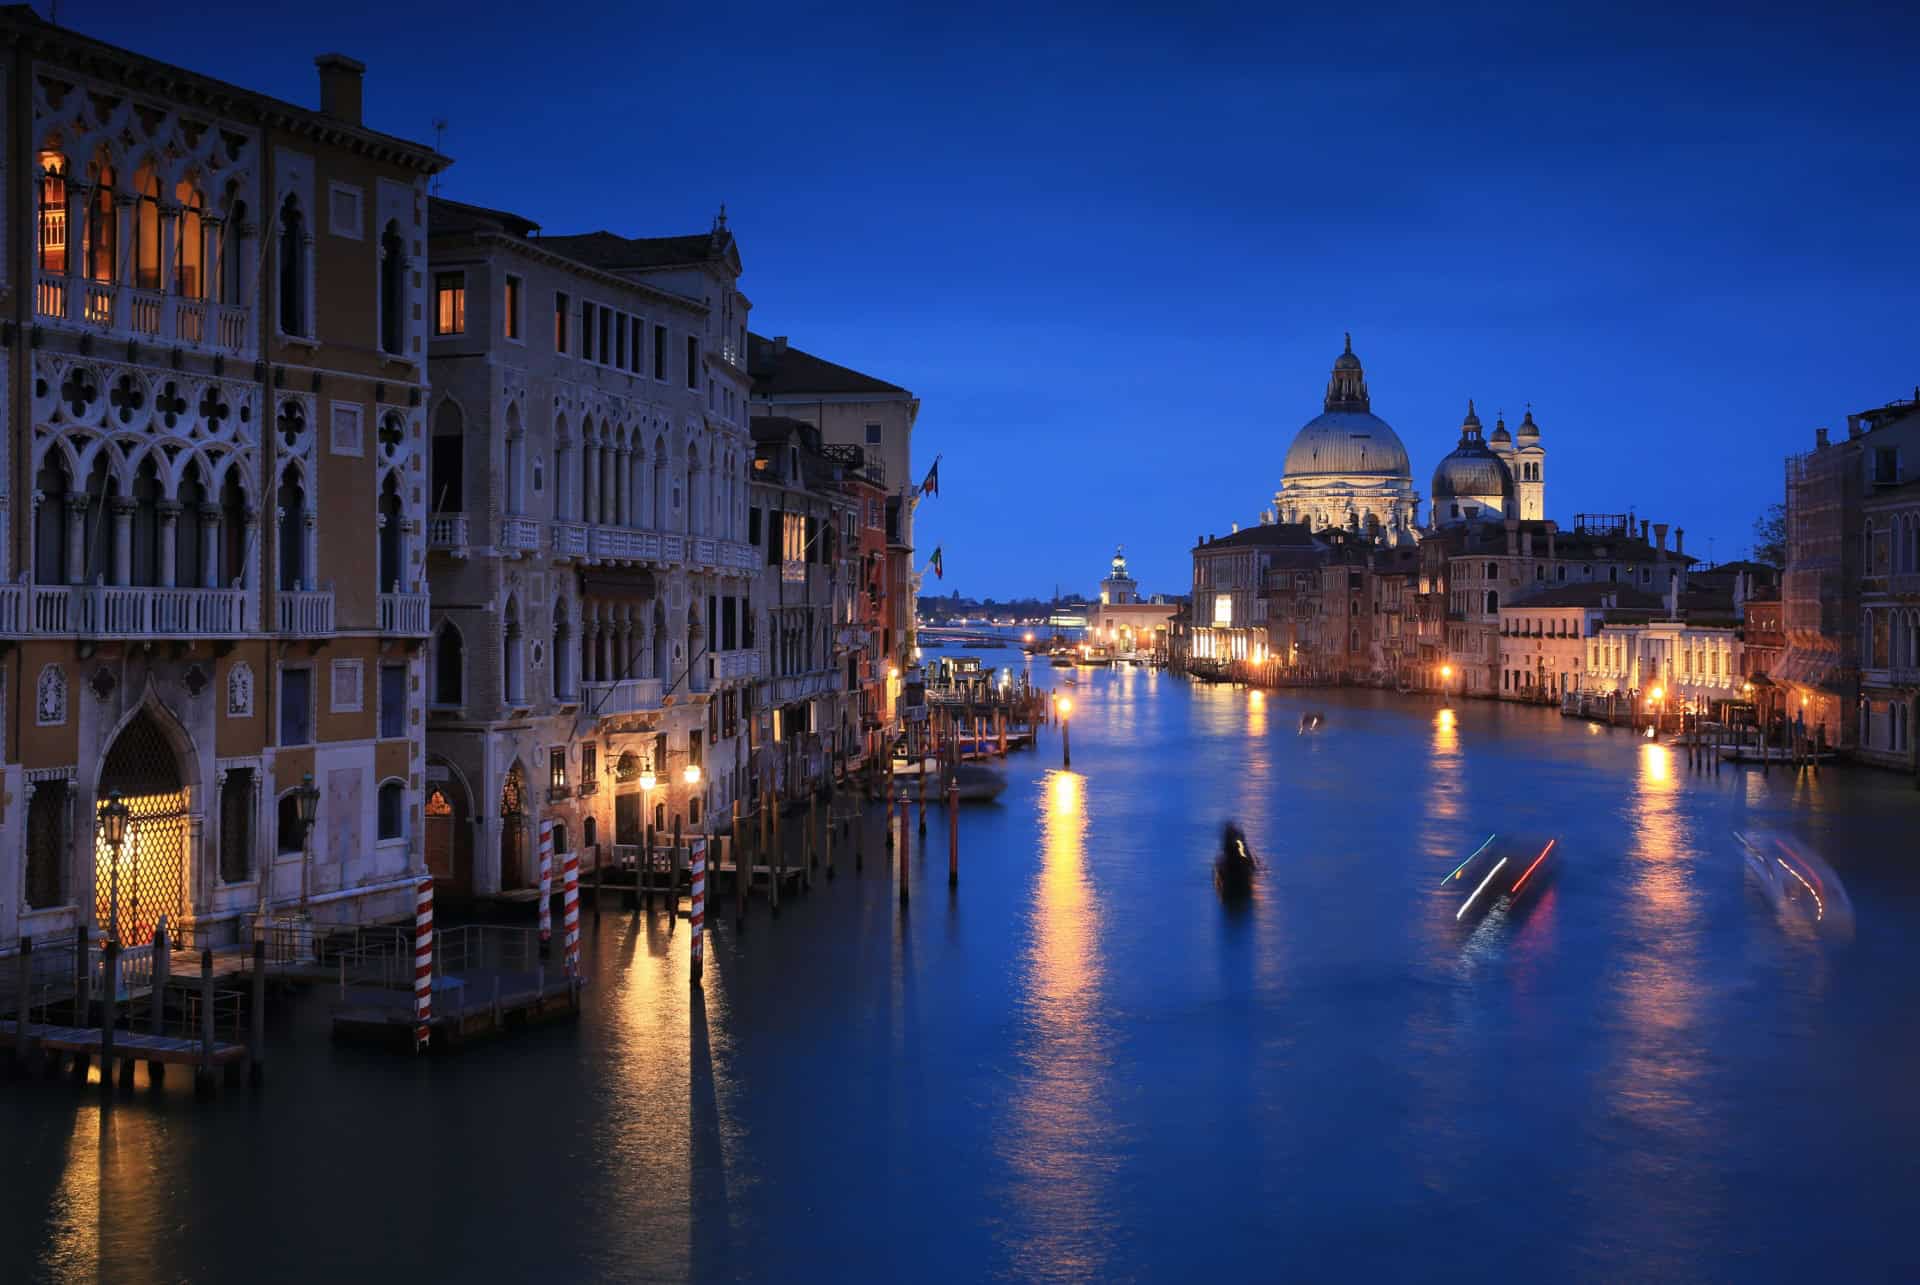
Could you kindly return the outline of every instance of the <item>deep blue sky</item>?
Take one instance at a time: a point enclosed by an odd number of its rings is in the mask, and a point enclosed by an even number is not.
[[[67,4],[62,20],[82,31],[306,104],[318,100],[312,55],[334,48],[366,61],[368,124],[427,141],[445,117],[446,196],[515,209],[561,230],[663,234],[704,229],[723,200],[740,239],[756,329],[910,387],[923,399],[915,454],[943,453],[943,496],[921,508],[921,552],[943,544],[948,577],[926,588],[1000,597],[1093,585],[1117,541],[1150,591],[1183,591],[1193,536],[1252,521],[1271,498],[1291,434],[1316,412],[1342,330],[1352,330],[1380,413],[1406,440],[1423,497],[1472,395],[1486,418],[1532,400],[1548,451],[1548,515],[1629,509],[1687,527],[1689,550],[1741,555],[1755,513],[1780,493],[1783,455],[1810,446],[1813,427],[1914,391],[1917,129],[1910,65],[1917,24],[1893,11],[1775,17],[1764,6],[1695,11],[1483,5],[1452,12],[1325,4],[1279,19],[1255,5],[941,7],[942,13],[836,12],[800,4],[386,5],[340,0],[323,6]]]

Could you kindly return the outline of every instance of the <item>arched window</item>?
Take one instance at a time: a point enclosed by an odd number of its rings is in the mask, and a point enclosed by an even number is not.
[[[38,217],[38,263],[41,271],[51,276],[65,276],[69,266],[69,199],[67,179],[68,163],[60,149],[58,134],[49,137],[48,144],[40,153],[40,181],[37,189]]]
[[[57,449],[49,447],[36,477],[35,485],[41,496],[35,511],[35,530],[34,569],[36,582],[42,585],[55,585],[68,583],[68,495],[73,487],[63,458]]]
[[[398,354],[404,352],[404,316],[406,263],[404,242],[397,221],[389,220],[381,239],[380,295],[381,343],[385,351]]]
[[[506,513],[518,515],[524,512],[525,443],[516,408],[511,405],[508,410],[505,443],[505,487],[504,508]]]
[[[248,582],[248,561],[247,530],[248,506],[244,487],[240,479],[240,468],[235,464],[228,466],[221,490],[221,538],[224,546],[221,555],[219,587],[230,587]]]
[[[89,166],[89,181],[93,186],[86,228],[86,275],[95,281],[108,282],[115,281],[117,240],[117,221],[114,172],[111,166],[98,159]]]
[[[589,815],[582,820],[582,843],[584,848],[594,848],[597,843],[597,822],[595,816]]]
[[[244,304],[246,254],[244,245],[247,211],[244,201],[234,201],[229,208],[221,233],[221,253],[220,274],[221,302],[231,305]]]
[[[554,515],[557,520],[573,520],[574,466],[570,440],[564,416],[556,420],[554,436],[555,441],[554,474],[555,478],[554,501]]]
[[[184,298],[203,299],[206,293],[205,270],[206,243],[202,196],[190,180],[183,179],[176,186],[174,197],[179,209],[174,258],[174,293]]]
[[[434,703],[445,706],[460,706],[463,701],[464,666],[464,646],[460,633],[451,622],[443,621],[434,647]]]
[[[47,909],[65,904],[67,856],[69,847],[70,785],[64,780],[35,782],[27,812],[25,901],[29,907]]]
[[[1873,614],[1870,610],[1863,614],[1860,643],[1860,663],[1863,668],[1871,668],[1875,666],[1873,630]]]
[[[208,501],[198,462],[189,462],[177,491],[178,508],[174,519],[175,537],[173,584],[183,587],[213,587],[203,585],[204,547],[201,509]]]
[[[667,530],[669,510],[668,499],[669,473],[666,438],[663,436],[656,438],[653,454],[653,513],[652,526],[657,530]]]
[[[162,490],[153,456],[149,455],[140,464],[132,486],[133,510],[131,561],[127,583],[138,586],[157,586],[163,583],[161,559],[159,508]]]
[[[106,457],[104,453],[96,456],[93,470],[87,481],[87,520],[83,526],[86,554],[85,558],[83,583],[113,583],[115,570],[113,560],[114,533],[109,506],[109,497],[119,495],[118,482],[110,477]]]
[[[645,676],[666,682],[669,678],[669,650],[670,644],[665,616],[662,607],[656,601],[651,632],[651,672]]]
[[[573,654],[570,642],[570,630],[564,602],[557,602],[554,609],[552,647],[551,651],[552,663],[553,696],[557,699],[568,699],[574,695],[573,667]]]
[[[1486,591],[1486,604],[1485,609],[1487,613],[1491,614],[1497,612],[1499,608],[1499,597],[1497,591],[1491,590]]]
[[[306,496],[296,469],[290,464],[283,473],[278,491],[279,520],[278,535],[280,578],[279,588],[283,591],[293,591],[307,588],[306,525]]]
[[[555,854],[565,854],[571,851],[568,845],[569,837],[566,825],[563,821],[554,821],[552,833]]]
[[[379,506],[378,572],[377,593],[400,593],[404,586],[404,519],[398,474],[390,472],[383,486]]]
[[[135,227],[134,284],[139,289],[157,291],[161,289],[161,264],[159,186],[157,174],[149,161],[141,165],[136,173],[134,223]]]
[[[464,511],[464,446],[463,423],[460,409],[451,401],[443,401],[434,418],[431,460],[432,511],[436,513],[460,513]]]
[[[405,838],[405,794],[403,784],[397,780],[389,780],[380,785],[377,798],[377,839],[382,840],[396,840]]]
[[[306,285],[307,278],[306,257],[307,250],[304,217],[297,198],[289,194],[280,210],[278,284],[280,329],[285,335],[308,336]]]

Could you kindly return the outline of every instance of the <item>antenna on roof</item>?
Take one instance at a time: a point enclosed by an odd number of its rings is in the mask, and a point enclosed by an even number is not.
[[[435,118],[432,122],[435,140],[434,149],[437,153],[442,152],[442,140],[449,123],[446,118]],[[441,180],[440,173],[435,173],[431,189],[431,194],[436,196],[440,194]]]

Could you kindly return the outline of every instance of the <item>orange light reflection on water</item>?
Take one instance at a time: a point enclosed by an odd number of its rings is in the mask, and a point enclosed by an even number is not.
[[[1002,1147],[1016,1186],[1015,1205],[1025,1211],[1012,1246],[1016,1274],[1025,1277],[1098,1276],[1111,1235],[1103,1199],[1112,1127],[1105,1104],[1111,1060],[1100,996],[1104,970],[1100,944],[1101,917],[1086,862],[1086,779],[1070,772],[1052,772],[1042,795],[1040,866],[1035,876],[1022,1007],[1021,1071],[1008,1109],[1011,1128]]]

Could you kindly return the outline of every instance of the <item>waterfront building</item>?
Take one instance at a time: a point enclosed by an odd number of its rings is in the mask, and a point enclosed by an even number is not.
[[[920,494],[912,456],[912,435],[920,408],[919,399],[903,387],[824,359],[789,344],[787,338],[750,334],[747,341],[753,415],[800,419],[818,428],[824,446],[859,446],[863,452],[862,476],[885,489],[886,574],[878,581],[888,595],[882,625],[888,687],[884,704],[889,710],[898,704],[903,678],[915,654],[917,576],[912,516]]]
[[[1350,334],[1344,350],[1334,363],[1320,415],[1307,422],[1294,437],[1286,453],[1282,481],[1274,497],[1274,513],[1279,524],[1304,525],[1315,531],[1331,527],[1360,531],[1393,544],[1412,544],[1416,537],[1419,497],[1413,489],[1411,467],[1406,449],[1392,427],[1374,413],[1361,360],[1353,353]]]
[[[1916,723],[1920,723],[1920,404],[1909,403],[1877,416],[1863,426],[1861,462],[1864,469],[1861,529],[1862,558],[1860,596],[1860,688],[1856,728],[1858,757],[1885,766],[1920,772],[1920,752],[1916,748]]]
[[[822,447],[823,453],[840,465],[843,489],[855,506],[857,574],[850,635],[858,694],[854,698],[858,721],[856,742],[843,748],[850,765],[858,768],[878,746],[880,735],[896,721],[896,711],[889,695],[895,628],[891,612],[895,598],[891,581],[894,566],[888,555],[887,520],[887,492],[882,471],[875,456],[873,476],[869,476],[867,448],[842,444]]]
[[[427,630],[420,543],[426,357],[423,335],[426,183],[447,162],[430,148],[375,131],[361,118],[362,65],[338,54],[319,57],[319,109],[283,102],[56,27],[17,5],[0,14],[9,55],[7,206],[0,279],[17,301],[3,363],[6,463],[0,474],[0,683],[10,702],[0,825],[0,947],[117,922],[123,943],[144,943],[164,915],[179,941],[234,941],[260,911],[349,919],[409,910],[420,854],[420,644]],[[131,810],[112,903],[114,852],[96,838],[98,809],[116,791]],[[312,781],[316,820],[301,825],[299,799]]]
[[[1524,701],[1557,701],[1568,695],[1614,689],[1597,687],[1596,656],[1590,654],[1590,642],[1607,619],[1623,611],[1637,618],[1649,617],[1660,608],[1660,599],[1630,587],[1601,584],[1562,584],[1500,608],[1500,698]]]
[[[1117,546],[1108,577],[1102,580],[1097,604],[1090,609],[1088,621],[1089,636],[1109,645],[1119,654],[1148,653],[1164,656],[1167,646],[1167,623],[1178,608],[1165,600],[1141,601],[1137,581],[1129,575],[1123,549]]]
[[[1268,575],[1276,569],[1276,561],[1283,564],[1306,555],[1316,556],[1323,546],[1306,523],[1262,523],[1219,537],[1208,536],[1197,540],[1192,552],[1193,567],[1191,659],[1210,663],[1247,662],[1263,663],[1269,658],[1272,640],[1268,630]]]
[[[1662,619],[1621,620],[1614,611],[1589,642],[1587,693],[1632,695],[1644,711],[1714,714],[1729,702],[1746,702],[1745,680],[1740,671],[1738,630],[1730,620]]]
[[[698,830],[745,791],[741,721],[751,712],[759,666],[748,594],[758,562],[748,540],[747,474],[752,460],[743,351],[748,303],[738,290],[739,252],[722,218],[706,233],[675,237],[541,236],[535,223],[511,213],[435,199],[431,243],[432,446],[425,472],[433,602],[428,714],[427,850],[433,875],[457,890],[487,893],[536,885],[538,822],[554,822],[556,851],[582,849],[590,862],[643,840],[645,823]]]
[[[751,422],[754,456],[748,494],[750,539],[765,549],[758,561],[753,627],[767,658],[753,705],[760,711],[750,728],[747,748],[756,754],[755,783],[790,792],[824,783],[835,760],[863,747],[868,710],[859,672],[859,624],[854,601],[862,594],[860,518],[856,498],[845,489],[846,459],[826,454],[816,425],[789,417],[755,416]]]
[[[1787,562],[1782,578],[1782,615],[1787,637],[1787,653],[1771,677],[1781,688],[1783,712],[1810,736],[1823,736],[1827,745],[1851,747],[1856,742],[1857,719],[1844,716],[1856,710],[1859,690],[1857,631],[1861,623],[1860,600],[1864,471],[1860,438],[1865,430],[1861,417],[1855,416],[1848,441],[1831,442],[1827,428],[1815,429],[1815,449],[1786,461]]]

